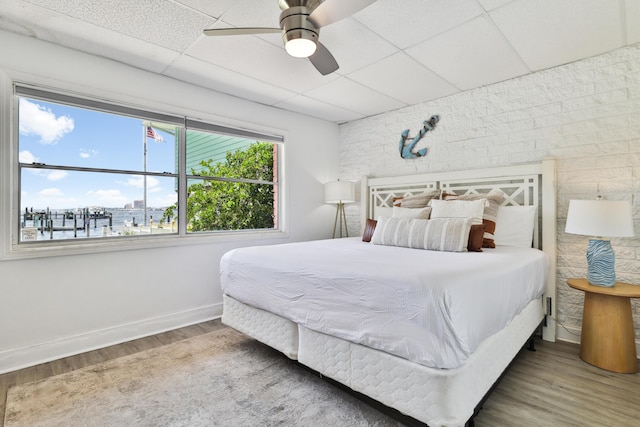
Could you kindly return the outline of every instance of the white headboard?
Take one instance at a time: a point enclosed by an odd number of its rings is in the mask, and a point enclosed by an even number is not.
[[[382,215],[390,216],[394,197],[404,197],[436,189],[441,189],[446,192],[459,194],[486,193],[493,189],[500,189],[507,195],[503,205],[530,205],[537,206],[538,218],[534,233],[534,247],[542,249],[549,257],[550,263],[546,291],[544,300],[546,313],[555,316],[556,274],[556,190],[555,159],[550,158],[538,163],[476,170],[454,171],[391,177],[362,177],[362,190],[361,225],[363,229],[368,217],[374,219]],[[543,330],[543,339],[555,342],[555,322],[547,315],[546,326]]]

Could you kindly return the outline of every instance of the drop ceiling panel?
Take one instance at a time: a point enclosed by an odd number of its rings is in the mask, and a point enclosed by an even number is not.
[[[636,43],[640,42],[640,1],[636,0],[626,0],[625,4],[626,18],[627,40],[627,44]]]
[[[386,111],[397,109],[406,105],[394,99],[346,78],[343,77],[332,81],[318,88],[306,92],[307,96],[347,110],[356,112],[366,116],[374,115]]]
[[[222,20],[234,27],[267,27],[280,28],[279,21],[279,16],[281,12],[277,0],[244,0],[234,2],[224,14]]]
[[[444,77],[457,88],[464,90],[504,80],[525,74],[528,70],[512,48],[491,22],[485,17],[480,17],[456,28],[411,48],[407,49],[407,53],[439,75]]]
[[[491,17],[531,70],[540,70],[603,53],[623,45],[621,13],[619,1],[603,0],[540,0],[536,1],[520,0],[511,3],[490,13]]]
[[[509,3],[515,0],[478,0],[482,7],[487,11],[489,11],[505,5],[505,4]]]
[[[180,3],[196,10],[215,18],[220,18],[221,16],[236,0],[217,0],[213,1],[209,0],[174,0],[178,3]]]
[[[178,53],[133,37],[102,28],[97,31],[95,25],[28,4],[7,3],[2,9],[3,19],[16,24],[20,33],[65,46],[81,51],[88,51],[94,54],[132,65],[139,68],[158,73],[162,72],[169,63],[178,57]]]
[[[477,16],[483,12],[475,0],[378,0],[370,6],[364,9],[353,17],[398,47],[404,49],[465,22]]]
[[[394,53],[398,50],[391,44],[354,19],[346,19],[323,28],[320,34],[320,40],[330,51],[334,56],[340,67],[338,73],[343,75],[369,65]]]
[[[457,89],[404,53],[399,52],[370,66],[350,74],[349,78],[355,81],[405,103],[411,105],[449,95],[458,91]]]
[[[99,27],[121,33],[162,47],[181,52],[187,48],[201,33],[202,29],[212,24],[216,20],[177,3],[161,0],[138,0],[133,2],[128,0],[95,1],[77,0],[27,0],[32,4],[57,13],[81,20]]]
[[[285,99],[293,97],[295,93],[252,78],[236,72],[187,56],[182,56],[167,69],[164,74],[180,80],[193,82],[195,84],[238,97],[269,105],[272,105]]]
[[[359,114],[321,101],[304,96],[299,95],[274,105],[287,110],[302,112],[305,114],[324,119],[329,121],[341,123],[359,119],[365,117],[363,114]]]

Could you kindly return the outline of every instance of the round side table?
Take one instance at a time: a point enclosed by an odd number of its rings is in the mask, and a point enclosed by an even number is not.
[[[618,282],[612,287],[604,287],[591,285],[586,279],[568,279],[567,283],[571,287],[585,292],[580,352],[581,359],[590,364],[611,371],[621,373],[633,373],[638,372],[638,363],[630,298],[640,298],[640,286]]]

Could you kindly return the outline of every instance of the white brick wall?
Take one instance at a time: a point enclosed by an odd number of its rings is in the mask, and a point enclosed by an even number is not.
[[[636,235],[640,235],[640,43],[592,58],[369,118],[341,125],[340,179],[359,181],[363,175],[388,176],[497,166],[536,161],[551,156],[558,158],[558,280],[557,317],[570,332],[578,332],[581,324],[583,294],[566,286],[566,278],[587,276],[585,254],[588,238],[564,233],[568,201],[573,198],[592,199],[601,194],[608,199],[625,199],[633,201]],[[640,285],[640,237],[611,240],[616,256],[616,271],[618,280]],[[417,148],[428,147],[427,157],[411,160],[401,159],[398,147],[401,130],[410,129],[410,136],[415,135],[424,120],[437,113],[441,117],[435,131],[427,133]],[[352,233],[360,229],[359,204],[346,205],[349,227]],[[640,337],[640,300],[632,300],[637,337]],[[558,331],[560,338],[576,341],[580,339],[560,327]]]

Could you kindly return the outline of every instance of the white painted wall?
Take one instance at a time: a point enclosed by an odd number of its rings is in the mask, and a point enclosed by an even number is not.
[[[8,167],[10,160],[9,110],[11,78],[119,101],[172,113],[180,113],[222,124],[285,135],[285,193],[286,233],[198,240],[169,247],[16,260],[0,260],[0,373],[95,348],[218,317],[222,312],[218,268],[220,256],[228,250],[240,246],[330,238],[335,207],[324,204],[323,183],[337,178],[339,129],[335,124],[249,102],[133,68],[115,62],[13,34],[0,31],[0,243],[4,249],[8,246],[8,205],[11,195]]]
[[[567,287],[566,278],[587,276],[585,255],[588,238],[564,233],[569,199],[592,199],[601,194],[608,199],[624,199],[633,201],[636,235],[640,236],[640,46],[636,44],[596,57],[377,116],[342,125],[340,129],[340,175],[342,179],[359,180],[363,175],[386,176],[488,167],[538,161],[550,155],[558,159],[558,277],[557,316],[567,329],[558,327],[558,335],[561,339],[578,342],[581,325],[583,293]],[[617,280],[640,285],[640,237],[611,240],[616,256]],[[435,131],[426,134],[418,148],[428,147],[428,154],[424,158],[409,160],[400,158],[398,147],[401,131],[411,129],[410,136],[415,136],[423,121],[435,114],[441,115]],[[346,205],[350,230],[360,229],[359,204]],[[636,337],[640,340],[640,300],[632,300]]]

